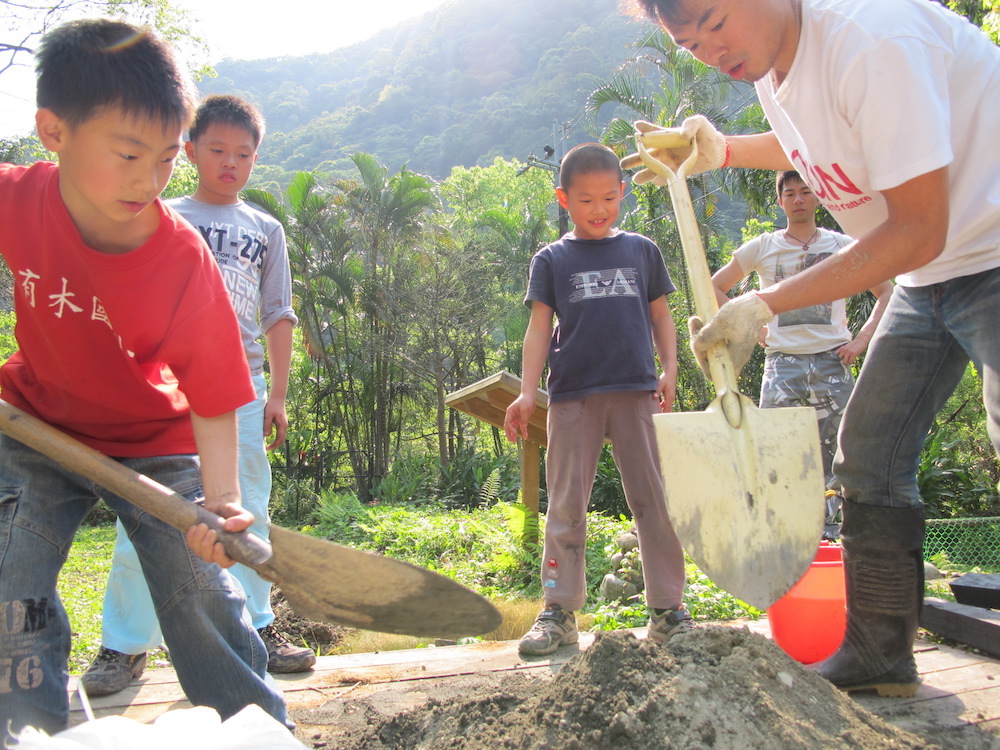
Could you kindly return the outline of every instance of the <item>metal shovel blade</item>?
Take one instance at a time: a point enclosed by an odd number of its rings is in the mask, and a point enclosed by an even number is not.
[[[815,554],[824,523],[822,464],[815,411],[809,407],[759,410],[749,399],[740,395],[743,419],[739,429],[729,425],[718,398],[704,411],[653,415],[667,504],[672,523],[688,554],[716,585],[763,611],[785,594],[807,570]]]
[[[813,560],[822,532],[824,516],[823,496],[825,487],[816,412],[810,406],[759,410],[737,387],[737,376],[724,341],[707,351],[708,368],[717,397],[705,412],[654,415],[668,510],[679,539],[692,559],[717,585],[760,610],[768,608],[798,581]],[[671,196],[697,313],[706,324],[715,316],[718,306],[685,176],[697,161],[697,142],[676,129],[636,135],[638,150],[645,165],[665,180]],[[654,157],[650,150],[655,148],[690,149],[689,155],[674,169]]]

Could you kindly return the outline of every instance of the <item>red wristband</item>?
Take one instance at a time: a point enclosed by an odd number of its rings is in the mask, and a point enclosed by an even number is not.
[[[724,160],[722,164],[722,169],[728,166],[731,160],[732,156],[732,149],[730,143],[726,139],[726,151]]]

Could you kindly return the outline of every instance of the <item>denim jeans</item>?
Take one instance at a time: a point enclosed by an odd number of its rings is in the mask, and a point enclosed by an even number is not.
[[[163,641],[156,613],[134,546],[120,521],[104,599],[102,623],[102,642],[105,647],[127,654],[137,654],[153,649]],[[267,399],[267,388],[263,374],[253,377],[258,398],[237,410],[237,420],[239,432],[239,480],[243,505],[255,515],[255,521],[249,530],[263,538],[267,539],[269,526],[268,505],[271,488],[271,473],[263,438],[264,411]],[[273,623],[274,615],[270,603],[271,584],[246,565],[237,564],[229,570],[242,587],[247,600],[247,608],[254,628],[259,629]]]
[[[193,704],[214,707],[225,720],[249,704],[257,704],[279,721],[288,724],[282,693],[266,672],[267,656],[265,647],[245,615],[244,598],[228,572],[193,555],[180,532],[13,439],[0,435],[0,738],[4,737],[9,720],[15,732],[28,724],[52,733],[64,728],[68,719],[67,668],[71,634],[68,618],[56,592],[56,581],[79,525],[100,496],[117,513],[136,546],[182,689]],[[200,467],[195,456],[170,456],[120,460],[126,465],[192,499],[201,494]]]
[[[970,359],[982,376],[989,434],[996,449],[1000,448],[1000,295],[1000,268],[924,287],[896,287],[872,343],[843,418],[834,472],[844,488],[844,497],[859,503],[898,508],[921,505],[916,478],[921,449],[934,418],[962,378]]]

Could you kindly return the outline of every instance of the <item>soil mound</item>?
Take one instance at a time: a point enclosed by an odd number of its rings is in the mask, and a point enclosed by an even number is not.
[[[517,674],[447,696],[431,697],[424,705],[387,716],[370,713],[362,726],[339,737],[336,747],[346,750],[494,750],[498,748],[584,750],[648,750],[652,748],[711,748],[715,750],[849,748],[872,750],[934,747],[861,708],[825,680],[802,667],[769,640],[750,631],[718,626],[706,626],[676,637],[661,647],[623,631],[599,635],[591,647],[568,662],[552,680],[530,679]]]

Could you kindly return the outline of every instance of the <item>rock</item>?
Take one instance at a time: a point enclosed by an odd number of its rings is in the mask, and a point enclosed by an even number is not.
[[[600,587],[601,595],[609,601],[616,601],[621,599],[625,586],[625,582],[612,573],[605,575]]]
[[[627,532],[618,537],[618,543],[622,550],[622,551],[626,553],[638,547],[638,540],[637,535],[631,532]]]
[[[926,580],[942,579],[945,576],[931,563],[925,560],[924,565],[924,575]]]
[[[622,552],[616,552],[610,558],[613,571],[617,572],[621,567],[623,561],[625,557]]]

